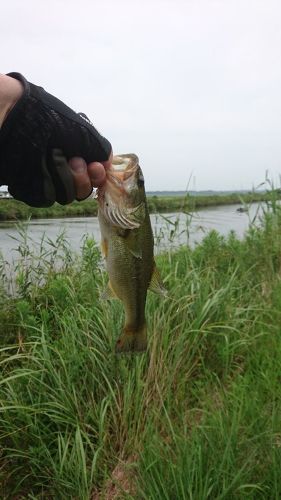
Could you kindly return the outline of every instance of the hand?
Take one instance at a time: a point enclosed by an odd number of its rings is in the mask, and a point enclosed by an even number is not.
[[[105,169],[110,167],[112,156],[112,152],[108,161],[102,162],[92,162],[87,165],[84,159],[79,157],[74,157],[69,160],[69,164],[73,177],[76,195],[77,199],[82,200],[90,195],[93,187],[99,187],[104,183],[106,176]],[[0,75],[0,129],[5,119],[16,103],[22,96],[24,88],[20,81],[6,75]]]
[[[57,99],[40,88],[30,84],[20,74],[10,74],[14,77],[6,75],[0,75],[0,126],[4,124],[0,134],[0,140],[6,148],[3,164],[0,163],[0,184],[8,184],[10,192],[14,197],[34,206],[47,206],[56,201],[63,204],[71,202],[74,198],[81,200],[89,196],[93,188],[102,185],[106,176],[106,169],[110,167],[112,159],[111,147],[107,140],[100,135],[88,120],[79,116]],[[5,143],[6,136],[10,141],[10,150]],[[23,121],[21,130],[20,117]],[[17,121],[12,115],[16,115]]]

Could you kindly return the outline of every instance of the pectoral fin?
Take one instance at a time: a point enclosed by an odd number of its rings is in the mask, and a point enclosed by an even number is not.
[[[107,300],[118,299],[118,298],[114,291],[110,282],[111,281],[109,281],[106,287],[102,293],[100,297],[101,300]]]
[[[162,280],[159,272],[156,266],[156,264],[154,264],[154,267],[152,276],[149,287],[149,290],[155,293],[159,294],[163,296],[167,296],[167,291],[164,284]]]
[[[133,256],[139,259],[143,258],[142,257],[142,250],[141,245],[139,239],[139,232],[134,230],[128,230],[124,236],[125,240],[125,243],[128,249]]]

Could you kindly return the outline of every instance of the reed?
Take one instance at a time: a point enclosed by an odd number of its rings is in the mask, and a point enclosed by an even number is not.
[[[122,307],[118,302],[104,303],[98,298],[106,280],[98,248],[92,239],[85,239],[79,258],[70,252],[67,240],[62,236],[56,241],[42,243],[40,255],[36,255],[23,233],[19,234],[20,259],[9,287],[11,269],[1,262],[0,313],[0,490],[2,499],[18,498],[93,499],[111,498],[152,499],[279,499],[281,488],[281,397],[280,384],[281,362],[281,251],[281,216],[279,206],[273,199],[258,225],[253,224],[241,242],[232,232],[226,239],[213,231],[192,250],[188,246],[159,256],[157,262],[169,293],[165,299],[150,294],[147,306],[149,352],[138,356],[115,356],[114,344],[122,326]]]

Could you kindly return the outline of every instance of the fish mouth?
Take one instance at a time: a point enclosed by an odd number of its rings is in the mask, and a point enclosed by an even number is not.
[[[134,154],[125,154],[121,155],[117,155],[113,156],[112,165],[113,170],[117,173],[123,172],[124,173],[132,168],[136,168],[138,165],[139,161],[138,157]]]
[[[97,199],[106,219],[112,224],[123,229],[135,229],[139,227],[143,221],[143,205],[142,203],[135,207],[126,206],[126,201],[128,198],[128,194],[127,190],[130,184],[134,182],[136,173],[139,166],[139,162],[138,157],[134,154],[114,155],[112,162],[112,167],[106,170],[106,181],[97,191]]]
[[[112,163],[112,167],[106,171],[107,179],[108,181],[113,183],[122,189],[123,183],[129,179],[130,177],[134,175],[138,167],[139,160],[137,156],[133,154],[129,154],[125,155],[117,155],[113,157]]]
[[[115,187],[120,190],[119,194],[125,194],[124,183],[126,181],[135,174],[136,170],[137,170],[139,161],[137,156],[133,154],[119,155],[113,156],[111,168],[106,170],[106,181],[102,186],[97,189],[97,197],[98,201],[102,201],[102,198],[106,190],[113,190],[113,192]]]

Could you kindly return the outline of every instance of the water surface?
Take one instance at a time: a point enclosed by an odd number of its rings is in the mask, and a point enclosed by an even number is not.
[[[224,236],[232,230],[236,233],[238,237],[242,237],[249,225],[249,220],[253,218],[258,209],[258,204],[253,204],[250,208],[248,213],[241,213],[237,211],[238,205],[230,205],[206,208],[193,213],[190,217],[182,213],[151,214],[151,219],[155,240],[156,252],[188,243],[192,245],[200,242],[209,230],[214,229]],[[25,229],[29,244],[35,248],[39,245],[43,237],[47,240],[54,241],[63,230],[72,250],[79,252],[83,239],[87,235],[94,238],[99,244],[100,234],[98,221],[96,217],[75,217],[68,218],[34,219],[30,221],[20,223],[20,227]],[[5,260],[10,263],[17,260],[19,255],[17,249],[22,238],[19,234],[19,225],[14,222],[8,221],[0,223],[0,250]]]

